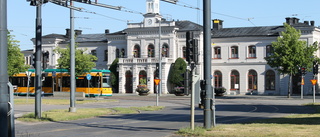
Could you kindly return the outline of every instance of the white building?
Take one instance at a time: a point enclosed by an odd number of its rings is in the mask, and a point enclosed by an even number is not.
[[[143,78],[147,79],[147,85],[152,94],[155,91],[154,78],[156,67],[156,63],[159,63],[159,56],[161,50],[162,76],[161,82],[162,94],[168,94],[173,88],[167,80],[170,68],[177,58],[185,58],[186,36],[186,31],[193,31],[195,39],[199,39],[199,57],[198,74],[203,75],[203,35],[202,26],[189,21],[170,21],[162,19],[159,10],[159,0],[146,0],[146,12],[144,19],[141,23],[129,23],[126,29],[111,34],[107,29],[105,33],[97,34],[82,34],[80,30],[76,30],[76,41],[78,48],[86,48],[88,53],[95,54],[98,58],[96,65],[96,69],[108,69],[112,62],[119,57],[119,91],[113,91],[117,93],[135,93],[136,86],[139,85],[139,78]],[[270,54],[272,41],[276,41],[277,38],[284,29],[283,25],[276,26],[233,28],[223,28],[223,24],[221,20],[214,20],[212,32],[212,65],[213,87],[225,87],[227,90],[227,94],[248,94],[287,95],[287,85],[288,77],[280,75],[266,64],[264,58]],[[43,51],[49,51],[50,56],[49,61],[50,68],[56,68],[58,56],[52,52],[57,47],[65,48],[69,43],[69,30],[67,29],[66,35],[56,34],[47,35],[42,37],[42,47]],[[287,18],[286,22],[301,30],[302,34],[301,40],[306,40],[309,45],[316,41],[320,41],[320,29],[314,26],[314,21],[301,23],[295,18]],[[304,87],[305,94],[311,94],[312,85],[309,81],[312,77],[311,73],[306,76],[306,83]],[[298,83],[300,80],[299,76],[294,77],[294,85],[293,94],[300,94],[300,87]],[[317,54],[319,57],[319,50]]]

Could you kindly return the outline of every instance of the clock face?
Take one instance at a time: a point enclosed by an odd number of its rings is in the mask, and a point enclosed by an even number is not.
[[[152,24],[152,20],[151,19],[147,19],[149,20],[147,21],[150,26]]]

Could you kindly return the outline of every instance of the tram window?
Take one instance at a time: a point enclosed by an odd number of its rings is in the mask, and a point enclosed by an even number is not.
[[[52,77],[45,77],[45,80],[43,82],[43,87],[52,87]]]
[[[77,79],[76,82],[76,86],[79,87],[88,87],[87,84],[87,80],[85,79]]]
[[[63,78],[62,86],[65,87],[70,87],[70,77],[63,77],[62,80]]]
[[[109,83],[107,82],[109,82],[107,78],[105,76],[103,79],[102,87],[110,87]]]

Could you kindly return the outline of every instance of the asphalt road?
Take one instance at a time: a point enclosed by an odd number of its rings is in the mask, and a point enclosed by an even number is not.
[[[164,110],[151,112],[143,111],[138,114],[112,115],[96,117],[88,119],[60,122],[25,123],[25,122],[16,121],[15,128],[17,137],[23,136],[34,137],[129,137],[167,137],[171,136],[182,127],[189,127],[190,123],[190,97],[186,96],[161,96],[159,102],[159,106],[166,106]],[[314,112],[311,108],[300,105],[306,103],[312,103],[311,97],[306,97],[302,100],[296,96],[288,99],[284,96],[226,96],[224,97],[215,98],[216,121],[217,125],[222,124],[250,122],[255,120],[275,117],[279,117],[292,114],[310,113]],[[76,105],[77,108],[103,107],[107,108],[114,107],[151,106],[157,105],[155,96],[147,96],[143,97],[135,95],[123,96],[125,95],[115,95],[112,97],[108,97],[104,99],[116,99],[120,101],[116,102],[111,102],[105,103]],[[15,110],[16,117],[24,113],[34,111],[34,105],[16,105]],[[203,110],[196,107],[195,119],[198,126],[203,126]],[[68,109],[69,105],[42,105],[43,110],[56,109]]]

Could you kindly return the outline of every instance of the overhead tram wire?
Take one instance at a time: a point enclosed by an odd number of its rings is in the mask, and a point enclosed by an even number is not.
[[[67,8],[76,10],[76,11],[88,13],[94,14],[104,17],[119,21],[123,22],[127,22],[127,20],[124,20],[108,16],[106,16],[106,15],[91,11],[84,9],[84,8],[72,6],[68,5],[68,3],[62,3],[59,1],[58,1],[53,0],[49,1],[57,5],[62,6]],[[127,12],[130,13],[143,15],[143,13],[138,11],[136,11],[123,7],[121,7],[121,9],[119,11]]]
[[[252,25],[257,26],[250,20],[254,18],[243,18],[234,16],[221,13],[213,12],[210,13],[215,14],[228,17],[237,19],[247,21],[249,21]],[[198,7],[195,7],[189,4],[179,1],[176,2],[179,2],[175,4],[175,5],[183,7],[192,9],[199,10],[203,11],[204,10]],[[179,3],[183,3],[184,4],[179,4]]]

